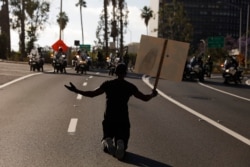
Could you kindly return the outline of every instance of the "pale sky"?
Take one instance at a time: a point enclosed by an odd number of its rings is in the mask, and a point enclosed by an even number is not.
[[[141,35],[147,33],[146,28],[144,21],[141,17],[141,9],[145,6],[149,6],[149,0],[126,0],[128,7],[129,12],[128,17],[129,22],[126,35],[124,34],[125,45],[131,42],[140,42]],[[88,44],[93,45],[96,40],[96,31],[100,15],[103,8],[103,0],[85,0],[87,4],[87,8],[82,8],[83,19],[84,39],[84,44]],[[80,10],[75,4],[79,1],[77,0],[62,0],[62,11],[66,12],[67,16],[69,17],[69,21],[64,31],[62,38],[68,46],[74,46],[74,40],[81,40],[81,33]],[[54,44],[59,38],[59,27],[56,21],[57,17],[60,11],[60,0],[49,0],[51,4],[49,19],[47,23],[44,31],[39,34],[38,41],[34,44],[41,46],[50,46]],[[11,30],[12,50],[18,50],[18,41],[19,41],[17,32]]]

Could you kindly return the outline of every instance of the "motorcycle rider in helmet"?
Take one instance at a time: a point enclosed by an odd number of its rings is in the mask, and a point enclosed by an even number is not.
[[[67,63],[65,52],[64,54],[62,47],[59,47],[58,51],[56,55],[56,59],[59,59],[61,61],[63,68],[64,73],[66,73],[66,69]]]
[[[212,59],[210,55],[209,54],[205,62],[204,67],[204,73],[207,74],[208,77],[211,77],[211,75],[213,67],[213,63]]]
[[[231,67],[234,67],[234,69],[237,69],[239,64],[238,63],[235,56],[228,56],[225,61],[224,64],[225,69],[227,69]]]

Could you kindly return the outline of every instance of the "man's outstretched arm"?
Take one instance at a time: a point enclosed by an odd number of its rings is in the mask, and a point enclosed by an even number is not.
[[[96,90],[90,91],[83,91],[76,88],[75,85],[70,82],[70,86],[66,85],[64,85],[67,89],[78,94],[80,94],[87,97],[93,97],[103,94],[104,92],[102,89],[98,88]]]
[[[152,92],[153,93],[149,94],[146,95],[139,91],[137,91],[134,95],[135,97],[144,101],[148,101],[154,97],[157,96],[158,92],[156,90],[152,90]]]

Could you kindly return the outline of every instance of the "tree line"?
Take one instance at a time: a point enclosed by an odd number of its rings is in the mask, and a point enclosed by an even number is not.
[[[50,2],[43,0],[0,0],[3,4],[7,3],[7,7],[10,14],[11,18],[1,18],[5,22],[10,23],[11,28],[19,32],[19,49],[21,57],[20,59],[26,57],[26,53],[32,49],[39,36],[39,31],[44,29],[49,16],[50,8]],[[124,34],[126,33],[129,22],[128,17],[129,12],[127,4],[125,0],[103,0],[103,10],[100,15],[100,20],[97,27],[96,34],[96,41],[94,41],[97,49],[102,49],[104,55],[108,55],[113,50],[109,45],[110,40],[115,45],[116,51],[122,55],[124,48]],[[192,40],[192,26],[189,22],[182,4],[179,3],[175,0],[173,0],[174,5],[172,7],[166,4],[160,8],[159,13],[154,13],[149,7],[145,6],[141,10],[141,18],[144,19],[148,35],[148,24],[150,19],[154,19],[154,14],[159,14],[159,17],[165,21],[160,21],[161,29],[156,29],[160,37],[188,42]],[[64,11],[60,11],[56,20],[62,32],[65,29],[69,19],[67,15]],[[82,43],[84,43],[84,38],[82,16],[82,8],[86,8],[87,4],[85,0],[79,0],[75,5],[80,8],[80,13],[82,36]],[[7,41],[5,38],[0,36],[0,40],[1,44]],[[108,8],[111,4],[111,10],[112,11],[108,11],[110,8]]]

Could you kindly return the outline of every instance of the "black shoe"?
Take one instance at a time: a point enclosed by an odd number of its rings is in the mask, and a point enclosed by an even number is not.
[[[116,154],[115,153],[115,148],[113,144],[113,142],[111,138],[107,138],[103,140],[102,141],[103,151],[106,153],[108,153],[112,155]]]
[[[125,155],[125,148],[123,140],[119,140],[118,139],[116,148],[115,157],[119,160],[123,160]]]

